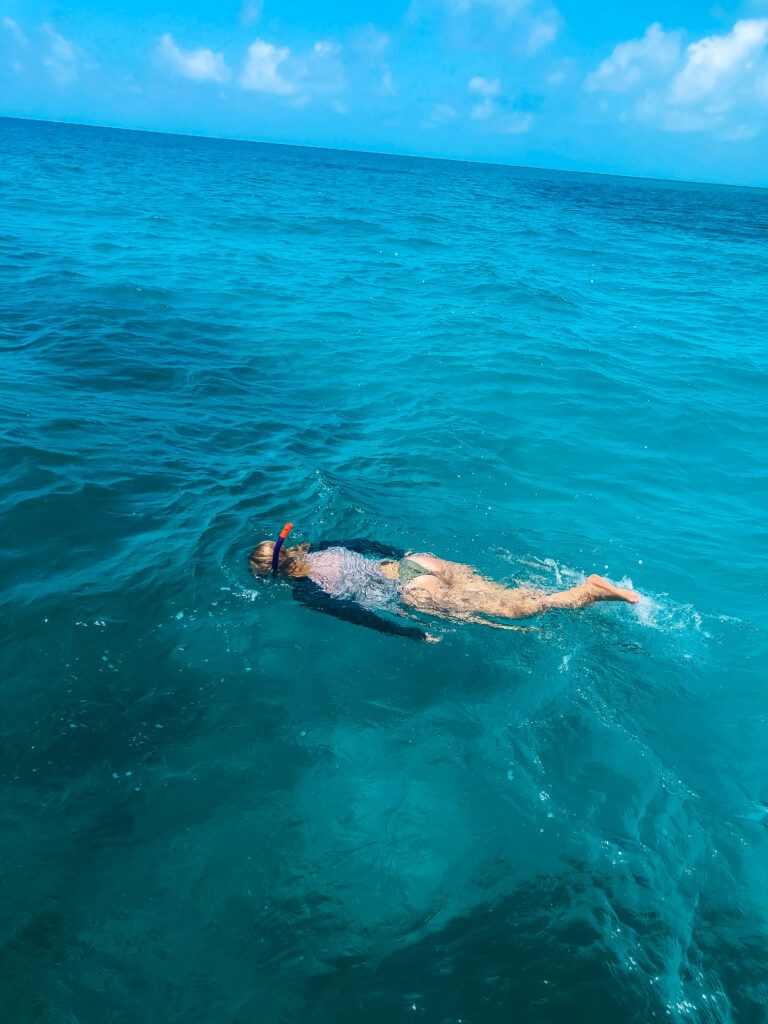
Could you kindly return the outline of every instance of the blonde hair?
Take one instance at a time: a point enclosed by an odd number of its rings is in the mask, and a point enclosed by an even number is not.
[[[311,544],[305,543],[288,548],[281,548],[278,558],[278,570],[280,574],[295,577],[309,576],[310,566],[303,557],[309,550]],[[252,572],[256,575],[266,575],[271,573],[275,542],[271,540],[265,540],[256,545],[249,557],[249,564]]]

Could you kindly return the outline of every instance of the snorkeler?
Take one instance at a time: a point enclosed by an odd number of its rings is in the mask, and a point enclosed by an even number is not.
[[[283,550],[282,545],[293,526],[286,524],[277,541],[265,540],[256,545],[248,561],[254,575],[288,576],[293,582],[293,597],[307,606],[385,633],[434,642],[436,638],[419,628],[391,621],[372,609],[403,615],[406,608],[454,621],[481,624],[502,629],[525,628],[491,621],[495,619],[524,619],[552,609],[579,609],[603,600],[636,603],[640,598],[634,591],[618,588],[601,576],[591,574],[583,584],[555,593],[527,587],[511,588],[480,576],[468,565],[444,560],[426,553],[411,553],[369,540],[329,541],[321,543],[314,551],[308,542]]]

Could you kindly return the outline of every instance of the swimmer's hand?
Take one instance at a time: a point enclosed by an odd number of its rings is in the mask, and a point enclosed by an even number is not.
[[[424,638],[426,642],[431,643],[437,643],[441,642],[442,638],[438,636],[429,633],[425,633]]]
[[[510,631],[526,632],[537,631],[539,627],[531,626],[522,626],[493,622],[478,616],[474,616],[466,620],[475,623],[484,625],[493,628]]]

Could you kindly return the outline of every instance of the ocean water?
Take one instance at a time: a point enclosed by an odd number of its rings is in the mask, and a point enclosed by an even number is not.
[[[724,1022],[765,1022],[768,1003],[768,549],[766,542],[768,399],[768,192],[421,160],[0,120],[0,551],[3,639],[0,655],[0,1011],[12,1024],[287,1024]],[[642,602],[547,615],[524,635],[433,621],[439,645],[403,641],[318,614],[292,601],[288,583],[251,579],[246,554],[290,518],[296,541],[363,536],[468,562],[498,580],[564,587],[596,570],[641,591]]]

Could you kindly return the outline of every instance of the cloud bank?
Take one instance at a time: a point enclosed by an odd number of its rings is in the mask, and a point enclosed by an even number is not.
[[[762,130],[768,111],[768,18],[738,20],[730,32],[704,37],[684,47],[682,31],[666,32],[659,23],[652,24],[641,39],[623,42],[584,80],[587,92],[622,95],[621,103],[606,108],[618,116],[629,117],[662,130],[687,132],[720,129],[718,139],[750,138]]]

